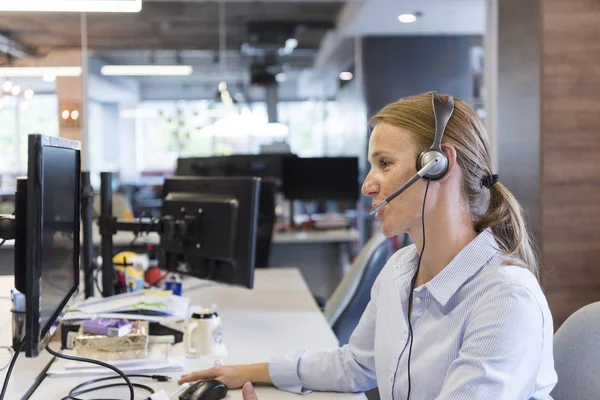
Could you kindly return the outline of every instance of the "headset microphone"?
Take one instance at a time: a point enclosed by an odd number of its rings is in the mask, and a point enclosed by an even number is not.
[[[422,178],[431,170],[438,166],[442,161],[441,157],[437,156],[420,170],[411,178],[400,188],[395,192],[389,196],[382,202],[376,206],[370,211],[369,215],[373,215],[375,214],[392,200],[396,197],[402,193],[416,182]]]
[[[434,141],[431,147],[422,152],[417,159],[417,173],[405,183],[405,184],[370,211],[368,215],[373,215],[395,198],[402,193],[417,181],[422,178],[430,180],[437,180],[441,178],[446,174],[448,167],[448,160],[441,147],[443,136],[448,122],[454,110],[454,101],[453,97],[448,95],[446,102],[442,101],[436,92],[431,92],[432,96],[432,102],[435,125],[435,132]]]

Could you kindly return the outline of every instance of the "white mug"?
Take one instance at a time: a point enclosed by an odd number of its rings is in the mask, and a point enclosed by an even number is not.
[[[184,339],[185,353],[188,357],[211,356],[222,356],[226,355],[225,346],[223,342],[223,337],[221,327],[221,319],[215,311],[211,310],[203,310],[199,312],[193,313],[184,331]]]

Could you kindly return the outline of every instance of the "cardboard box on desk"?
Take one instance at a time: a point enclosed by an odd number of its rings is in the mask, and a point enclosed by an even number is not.
[[[81,326],[74,341],[77,356],[82,357],[105,361],[121,360],[126,359],[139,359],[148,357],[149,329],[148,321],[134,321],[132,332],[126,336],[118,337],[111,337],[103,335],[88,334],[84,333]]]

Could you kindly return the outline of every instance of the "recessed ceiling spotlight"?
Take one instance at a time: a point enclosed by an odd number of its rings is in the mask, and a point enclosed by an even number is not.
[[[339,73],[339,79],[344,81],[348,81],[353,79],[353,75],[352,72],[346,71],[344,71]]]
[[[399,22],[404,23],[413,23],[417,20],[417,16],[414,14],[400,14],[398,17]]]

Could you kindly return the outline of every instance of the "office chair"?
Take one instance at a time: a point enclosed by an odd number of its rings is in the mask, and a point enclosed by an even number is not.
[[[340,345],[346,344],[359,321],[370,299],[371,289],[376,278],[394,251],[391,240],[381,233],[377,233],[367,242],[338,286],[326,304],[324,310],[324,315],[338,338]]]
[[[600,391],[600,381],[597,376],[600,369],[600,302],[596,302],[583,307],[571,315],[562,325],[554,335],[554,355],[555,367],[558,377],[558,383],[550,395],[556,400],[591,400],[598,399]]]

